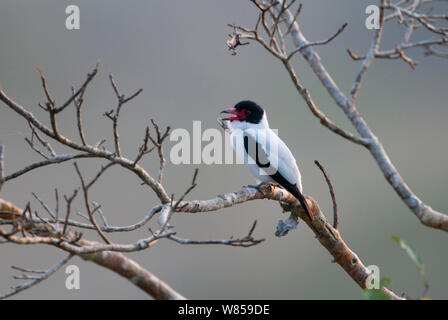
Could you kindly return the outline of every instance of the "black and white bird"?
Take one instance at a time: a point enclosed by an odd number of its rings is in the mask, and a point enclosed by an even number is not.
[[[287,146],[269,126],[267,119],[266,113],[259,105],[252,101],[246,100],[238,103],[232,108],[224,110],[220,113],[225,113],[233,115],[226,118],[220,119],[225,121],[224,126],[231,132],[231,142],[238,159],[244,163],[260,184],[267,183],[276,183],[288,191],[299,201],[310,220],[313,220],[313,216],[302,193],[302,187],[301,174],[297,166],[296,160]]]

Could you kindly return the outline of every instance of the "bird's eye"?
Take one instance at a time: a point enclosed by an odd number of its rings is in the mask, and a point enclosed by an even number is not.
[[[244,110],[246,111],[244,112],[246,116],[251,114],[252,113],[248,110]]]

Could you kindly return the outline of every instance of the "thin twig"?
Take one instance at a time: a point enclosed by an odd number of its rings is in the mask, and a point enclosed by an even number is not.
[[[55,102],[49,91],[45,76],[43,74],[42,69],[38,66],[36,66],[36,68],[40,75],[41,79],[42,86],[47,99],[47,102],[46,105],[48,111],[50,108],[54,108]]]
[[[296,53],[301,51],[308,47],[313,46],[325,45],[332,41],[334,39],[340,34],[344,31],[348,23],[344,23],[334,34],[327,39],[319,41],[305,43],[293,50],[288,56],[286,60],[289,61]]]
[[[92,185],[92,183],[86,184],[78,166],[76,162],[74,163],[75,169],[76,171],[80,180],[82,189],[84,195],[84,199],[85,207],[87,211],[90,222],[94,225],[96,230],[100,236],[107,244],[111,244],[111,242],[101,229],[97,223],[95,218],[94,217],[94,211],[93,213],[90,207],[89,193],[89,189]],[[98,176],[91,181],[96,181],[96,180]],[[104,172],[103,169],[102,172]]]
[[[347,100],[347,106],[350,107],[352,106],[356,98],[364,76],[367,72],[372,63],[379,48],[383,32],[384,22],[384,6],[381,7],[380,12],[380,16],[379,29],[377,29],[374,36],[368,53],[357,75]],[[381,0],[383,5],[385,4],[385,0]]]
[[[75,106],[76,112],[77,121],[78,133],[80,137],[82,143],[85,147],[87,144],[87,142],[84,129],[83,127],[82,116],[82,110],[83,98],[85,91],[84,89],[80,94],[79,97],[74,99],[73,102]],[[75,90],[73,86],[72,89],[72,94],[75,95]]]
[[[70,217],[72,204],[73,200],[75,199],[77,195],[79,190],[77,189],[75,189],[72,195],[73,196],[68,197],[64,195],[64,198],[66,202],[66,215],[63,230],[62,234],[65,236],[67,231],[68,223]]]
[[[143,140],[143,144],[140,147],[138,151],[139,151],[136,158],[134,162],[134,166],[138,164],[138,163],[144,156],[145,155],[151,152],[157,146],[155,146],[149,150],[148,151],[148,146],[150,134],[150,130],[148,126],[146,128],[145,135]]]
[[[56,216],[52,211],[47,205],[44,201],[42,201],[33,191],[32,193],[33,197],[38,201],[45,210],[50,216],[52,219],[53,217],[53,221],[56,221]]]
[[[333,227],[338,230],[338,213],[337,204],[336,200],[333,186],[329,177],[326,171],[320,163],[316,160],[315,159],[315,163],[322,172],[328,185],[333,204]]]
[[[36,272],[31,270],[21,269],[22,271],[36,273],[40,274],[39,276],[35,277],[30,281],[21,285],[14,287],[11,291],[4,294],[0,295],[0,299],[4,299],[10,297],[30,288],[35,285],[47,279],[63,266],[74,256],[70,254],[65,258],[63,259],[50,269],[44,271],[40,271]],[[13,268],[19,270],[17,267]]]
[[[154,145],[157,149],[159,157],[160,167],[159,166],[158,182],[161,183],[163,178],[163,174],[166,163],[166,161],[163,150],[163,143],[165,139],[169,136],[170,131],[170,127],[168,126],[165,131],[165,132],[162,136],[162,134],[159,127],[156,122],[152,119],[151,118],[151,122],[156,132],[156,139],[154,139],[151,135],[149,131],[147,131],[147,135],[145,137],[149,138]]]
[[[36,137],[40,144],[47,149],[48,153],[52,156],[50,157],[57,157],[57,155],[55,151],[50,144],[50,143],[40,136],[40,135],[36,130],[32,123],[28,121],[28,124],[32,132],[31,139],[32,140],[29,140],[31,146],[34,150],[34,142],[33,144],[34,137]],[[48,158],[48,157],[44,155],[43,155],[47,160]],[[38,151],[37,152],[41,154],[43,154]]]
[[[0,144],[0,195],[1,197],[1,193],[4,182],[5,176],[4,158],[4,145]]]
[[[297,20],[298,17],[301,12],[302,8],[302,3],[300,3],[297,9],[295,14],[294,15],[292,22],[290,23],[286,33],[285,32],[284,37],[286,37],[291,31],[294,24]]]
[[[73,102],[75,101],[78,96],[83,95],[86,89],[90,82],[95,76],[98,73],[99,63],[97,63],[95,68],[92,72],[87,75],[87,79],[86,80],[76,92],[72,92],[72,96],[64,103],[59,107],[55,109],[55,113],[57,114],[57,113],[61,112]]]
[[[109,75],[110,82],[113,89],[117,98],[118,102],[116,109],[105,113],[104,115],[111,119],[113,124],[113,131],[115,147],[115,150],[117,157],[121,157],[121,152],[119,139],[118,124],[121,110],[123,105],[138,96],[143,90],[142,88],[138,90],[128,98],[125,98],[125,95],[121,94],[111,72]]]
[[[199,240],[183,239],[173,235],[172,235],[167,238],[181,244],[192,245],[215,245],[213,244],[221,245],[225,245],[237,247],[250,247],[256,245],[266,240],[264,238],[260,239],[253,239],[253,233],[258,222],[255,220],[249,231],[247,235],[241,238],[233,239],[233,238],[222,240]]]

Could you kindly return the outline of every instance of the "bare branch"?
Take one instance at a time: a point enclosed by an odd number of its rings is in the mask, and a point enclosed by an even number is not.
[[[148,137],[157,149],[159,157],[160,163],[158,178],[158,182],[160,183],[162,182],[163,174],[166,163],[166,161],[163,150],[163,143],[165,139],[169,136],[170,130],[170,129],[169,125],[166,129],[164,134],[162,135],[159,127],[152,118],[151,122],[156,132],[157,136],[155,140],[151,135],[148,128],[147,135],[147,139]]]
[[[103,168],[100,172],[90,183],[86,184],[78,166],[76,162],[74,163],[75,169],[76,171],[80,180],[82,189],[84,196],[85,207],[87,211],[88,215],[89,218],[92,224],[95,228],[100,236],[107,244],[111,244],[110,240],[108,239],[101,229],[97,223],[95,218],[94,217],[94,213],[91,209],[90,206],[89,193],[89,189],[97,180],[101,175],[107,168],[108,167],[103,167]]]
[[[75,142],[60,134],[55,129],[57,126],[56,120],[54,112],[50,116],[54,121],[53,130],[47,127],[25,108],[11,99],[0,89],[0,100],[2,101],[9,107],[33,125],[37,129],[44,134],[49,137],[68,147],[76,150],[85,152],[87,157],[103,158],[109,160],[113,160],[120,164],[123,167],[131,171],[135,174],[147,185],[154,191],[163,203],[168,203],[170,199],[163,186],[156,180],[145,170],[138,165],[134,165],[135,162],[122,157],[117,157],[117,155],[104,149],[99,149],[100,145],[93,146],[87,145],[82,145]],[[43,162],[34,164],[8,177],[11,179],[36,168],[50,164],[62,162],[67,160],[67,157],[63,157],[58,159],[53,159]],[[129,98],[124,100],[124,102],[128,102],[132,98],[136,97],[141,90],[139,90]]]
[[[85,246],[79,246],[79,244],[73,244],[70,242],[76,243],[75,240],[68,242],[53,236],[55,235],[48,233],[49,236],[18,237],[9,234],[0,228],[0,236],[4,237],[11,243],[23,245],[45,244],[54,246],[66,251],[77,255],[95,253],[107,251],[128,252],[134,252],[144,250],[153,246],[159,239],[166,238],[175,232],[167,232],[159,235],[155,235],[142,239],[130,244],[100,244],[95,242],[91,245]]]
[[[300,3],[295,14],[294,15],[292,22],[290,23],[289,24],[287,31],[284,36],[285,38],[290,33],[295,21],[296,21],[302,9],[302,3]]]
[[[298,201],[288,192],[281,188],[276,187],[272,185],[263,185],[259,190],[252,188],[245,188],[237,192],[220,195],[213,199],[198,201],[199,200],[181,202],[176,212],[195,213],[200,212],[204,213],[218,210],[249,201],[259,199],[268,199],[287,204],[292,216],[296,216],[304,220],[315,234],[321,245],[327,249],[333,257],[335,261],[340,265],[360,287],[364,289],[366,285],[366,279],[371,274],[358,257],[345,243],[336,229],[332,227],[323,214],[316,201],[308,195],[306,199],[315,219],[311,222],[306,218],[306,214]]]
[[[113,131],[115,146],[115,150],[117,157],[121,157],[121,153],[119,139],[118,127],[118,123],[122,106],[126,103],[130,101],[140,94],[144,90],[142,89],[138,90],[128,98],[124,98],[126,97],[120,93],[118,87],[112,74],[110,72],[109,77],[113,89],[116,95],[118,101],[118,105],[115,110],[112,110],[104,114],[113,121]]]
[[[48,238],[37,238],[37,237],[22,239],[21,243],[26,243],[27,240],[33,243],[49,243],[58,246],[64,247],[68,250],[77,248],[80,246],[88,249],[78,250],[73,254],[78,254],[85,260],[90,261],[117,273],[124,277],[143,290],[157,299],[186,299],[164,282],[142,267],[133,260],[118,252],[106,251],[104,247],[99,243],[82,239],[67,230],[67,237],[73,237],[72,243],[76,243],[76,246],[71,245],[64,242],[59,242],[54,239],[52,243]],[[143,250],[156,242],[159,238],[154,236],[147,239],[143,239],[136,243],[130,246],[106,246],[112,249],[118,250]],[[12,204],[0,199],[0,209],[5,210],[11,214],[18,215],[21,210]],[[10,237],[9,242],[19,241],[20,238]],[[43,224],[39,225],[35,224],[33,228],[37,229],[41,228],[44,229]],[[160,237],[167,237],[173,233],[160,235]],[[0,234],[4,235],[4,231],[0,229]],[[21,271],[29,271],[22,268]],[[0,217],[5,218],[6,214]]]
[[[229,50],[232,51],[232,55],[236,55],[237,53],[236,49],[237,49],[238,46],[243,46],[249,44],[249,42],[244,42],[246,43],[241,42],[240,36],[239,32],[238,34],[235,27],[234,30],[233,34],[229,34],[230,39],[226,41],[226,43],[228,47]]]
[[[319,41],[305,43],[295,49],[288,55],[287,60],[288,61],[298,52],[308,47],[313,46],[325,45],[332,41],[334,39],[340,34],[344,31],[348,23],[344,23],[332,36],[327,39]]]
[[[424,47],[426,50],[424,54],[427,56],[429,55],[433,55],[444,58],[448,58],[448,52],[442,52],[436,49],[434,49],[432,45],[428,45]]]
[[[74,255],[70,254],[65,258],[63,259],[54,266],[47,270],[41,271],[37,271],[20,268],[14,267],[11,268],[25,272],[41,274],[36,277],[26,277],[23,279],[31,279],[33,280],[24,284],[13,287],[11,291],[0,295],[0,299],[4,299],[10,297],[30,288],[47,279],[68,262]]]
[[[228,24],[228,26],[240,31],[245,32],[238,34],[238,35],[240,39],[256,40],[259,43],[269,52],[279,59],[282,60],[285,58],[284,54],[278,50],[277,41],[275,40],[274,42],[275,48],[273,48],[264,40],[260,37],[258,31],[256,30],[250,30],[240,26],[231,24]]]
[[[4,147],[1,143],[0,145],[0,195],[1,197],[1,193],[2,187],[5,181],[5,175],[4,158]]]
[[[320,123],[335,133],[341,136],[346,139],[358,144],[365,146],[369,145],[369,141],[365,139],[357,137],[352,133],[344,130],[340,128],[329,119],[322,111],[318,109],[311,96],[308,90],[301,85],[295,71],[291,66],[289,62],[284,62],[285,67],[298,91],[307,104],[313,115],[315,115],[320,121]]]
[[[36,130],[31,122],[28,122],[28,124],[32,132],[31,140],[30,140],[32,148],[34,149],[33,145],[33,138],[36,137],[39,142],[48,152],[52,157],[56,157],[57,155],[56,153],[48,141],[47,141],[41,137],[39,133]],[[44,157],[48,159],[48,157],[44,156]]]
[[[150,134],[150,130],[149,127],[146,127],[145,136],[143,140],[143,143],[139,149],[138,155],[137,156],[134,162],[134,165],[138,164],[138,163],[144,156],[145,155],[151,152],[155,147],[155,146],[152,148],[148,150],[148,146]]]
[[[384,7],[382,6],[380,10],[380,24],[379,29],[376,30],[375,35],[372,41],[371,46],[366,58],[363,63],[359,72],[357,75],[349,96],[346,104],[350,107],[354,102],[357,96],[363,78],[370,66],[373,62],[375,55],[379,48],[383,31],[384,23]],[[386,0],[382,0],[382,4],[384,4]]]
[[[365,281],[370,274],[369,270],[365,267],[359,259],[346,245],[340,237],[339,232],[329,224],[314,199],[308,196],[306,197],[315,218],[313,222],[308,221],[305,216],[305,212],[296,199],[283,189],[269,185],[261,188],[261,192],[252,188],[247,188],[243,189],[238,192],[218,196],[217,198],[203,201],[183,201],[179,203],[176,212],[207,212],[217,210],[255,199],[269,199],[289,204],[292,215],[298,216],[304,219],[316,235],[320,242],[333,256],[336,262],[340,264],[353,279],[363,288],[365,288]],[[33,244],[40,243],[53,245],[74,254],[79,254],[94,253],[106,251],[112,251],[129,252],[142,250],[150,246],[161,238],[174,236],[173,232],[158,234],[154,234],[149,238],[140,240],[134,244],[124,245],[113,244],[105,245],[91,242],[85,243],[84,240],[79,240],[77,245],[51,237],[45,237],[46,226],[42,225],[41,227],[35,224],[32,229],[44,228],[40,232],[41,236],[25,237],[18,237],[5,234],[0,228],[0,234],[11,242],[19,244]],[[248,235],[251,236],[253,231],[253,227]]]
[[[169,236],[168,238],[176,242],[181,244],[192,245],[212,245],[216,244],[221,245],[225,245],[239,247],[250,247],[258,244],[266,240],[264,239],[254,239],[252,235],[256,227],[257,221],[254,222],[249,232],[245,237],[234,239],[233,238],[222,240],[199,240],[183,239],[173,235]]]
[[[155,205],[141,220],[134,224],[126,226],[115,226],[105,225],[101,230],[108,233],[119,232],[127,232],[136,230],[144,226],[148,222],[150,221],[155,214],[161,211],[164,206],[162,205]],[[86,224],[70,220],[67,223],[68,225],[80,228],[87,229],[95,230],[94,226],[90,224]],[[89,219],[86,215],[85,217],[89,222]],[[97,212],[100,212],[99,208]]]
[[[94,253],[80,256],[85,260],[93,262],[122,276],[156,299],[161,300],[185,300],[186,298],[169,286],[169,285],[141,266],[135,261],[118,252],[106,252]],[[82,242],[86,240],[81,240]]]
[[[179,206],[179,205],[183,200],[197,185],[197,183],[196,182],[199,171],[200,170],[196,168],[193,175],[192,181],[190,186],[179,199],[176,203],[173,208],[176,211]]]
[[[403,14],[418,21],[428,30],[434,33],[439,34],[443,36],[448,36],[448,28],[437,28],[432,24],[428,22],[431,19],[446,19],[446,15],[434,16],[436,15],[430,16],[413,12],[416,10],[410,10],[393,4],[389,2],[382,3],[382,8],[391,9],[395,10],[398,17]]]
[[[40,67],[36,66],[36,68],[40,75],[41,79],[42,86],[47,99],[46,107],[48,111],[53,108],[54,108],[55,102],[49,91],[46,80],[45,76],[44,76]]]
[[[270,36],[269,44],[272,48],[276,39],[276,37],[275,39],[277,29],[279,33],[281,32],[279,24],[284,12],[296,1],[292,0],[290,4],[288,5],[287,6],[286,1],[281,4],[281,8],[280,12],[276,15],[270,10],[273,19],[271,35]],[[285,54],[285,51],[281,53]]]
[[[73,102],[75,101],[78,96],[83,95],[86,89],[90,82],[95,76],[98,73],[99,63],[97,63],[95,68],[92,72],[87,75],[87,79],[86,80],[76,92],[72,92],[72,96],[64,103],[59,107],[55,109],[55,113],[57,114],[57,113],[61,112]]]
[[[49,159],[34,163],[22,169],[10,174],[4,178],[4,182],[14,179],[21,176],[26,173],[38,168],[44,167],[49,165],[63,163],[74,159],[87,158],[93,158],[97,156],[87,153],[79,153],[77,154],[72,154],[60,155]]]
[[[47,205],[44,201],[39,198],[33,191],[32,194],[35,199],[36,199],[53,220],[54,221],[58,221],[56,220],[56,216],[53,212]]]
[[[64,198],[66,202],[66,215],[64,223],[63,232],[62,231],[63,236],[65,236],[67,231],[68,224],[70,220],[69,220],[71,212],[72,204],[73,201],[76,197],[78,193],[78,188],[77,190],[76,188],[71,197],[64,196]]]
[[[85,90],[83,90],[80,94],[78,100],[76,97],[73,101],[76,111],[77,121],[78,133],[80,137],[82,144],[86,147],[87,143],[85,134],[82,121],[82,113],[83,95],[84,97]],[[72,95],[76,95],[74,87],[72,87]]]
[[[424,40],[416,42],[410,43],[403,43],[398,46],[403,51],[413,48],[421,47],[426,48],[427,46],[438,45],[444,45],[448,44],[448,40],[445,38],[440,39],[436,39]],[[400,58],[395,48],[390,50],[379,51],[375,54],[375,58],[386,59],[396,59]],[[353,60],[364,60],[367,56],[358,56],[353,53],[350,49],[346,49]]]

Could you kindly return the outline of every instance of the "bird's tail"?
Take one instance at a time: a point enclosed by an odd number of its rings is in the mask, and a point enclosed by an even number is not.
[[[297,189],[292,192],[290,191],[293,195],[300,203],[305,212],[310,220],[313,221],[314,219],[314,217],[311,210],[308,205],[302,193]]]

